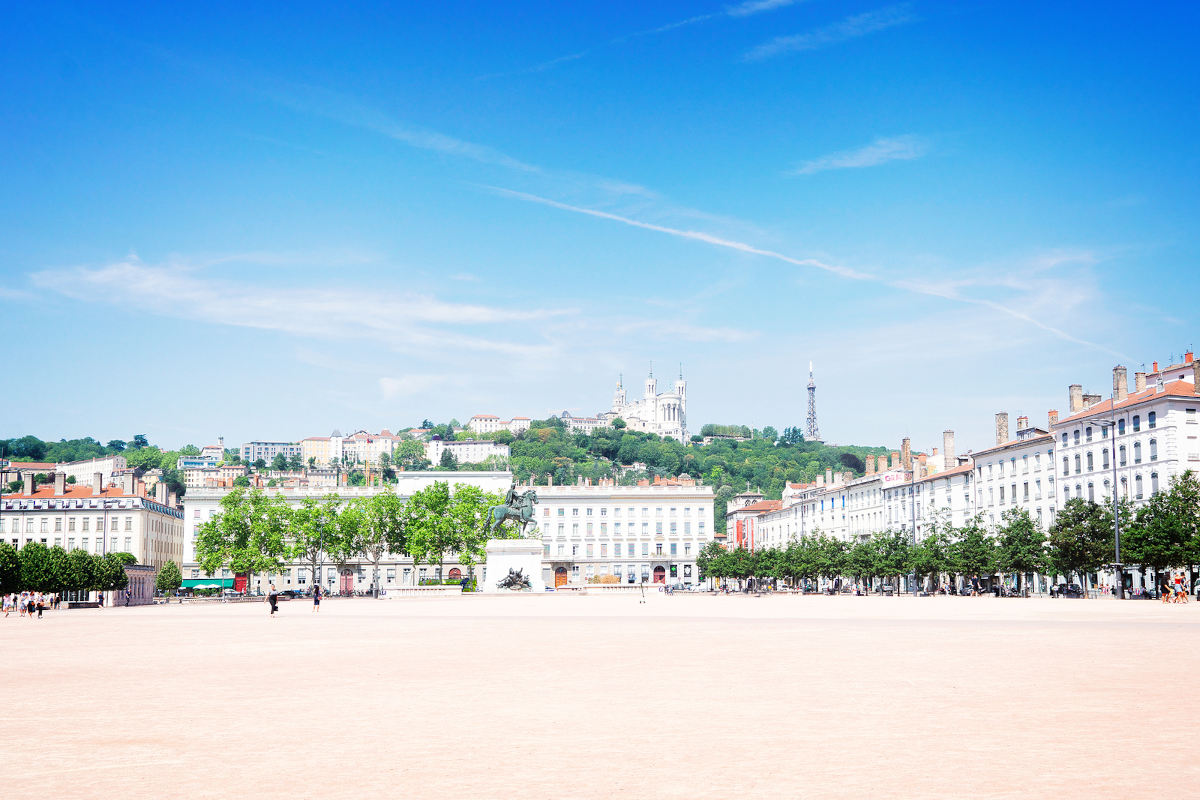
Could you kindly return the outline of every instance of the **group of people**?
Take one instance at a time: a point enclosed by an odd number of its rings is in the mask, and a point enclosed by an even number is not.
[[[1185,580],[1182,573],[1175,573],[1168,582],[1163,584],[1161,595],[1162,602],[1167,603],[1187,603],[1189,598]]]
[[[24,591],[19,594],[14,593],[4,595],[2,601],[2,608],[5,619],[14,611],[18,612],[19,616],[32,618],[36,615],[39,619],[45,609],[56,610],[61,602],[61,595],[57,594]]]

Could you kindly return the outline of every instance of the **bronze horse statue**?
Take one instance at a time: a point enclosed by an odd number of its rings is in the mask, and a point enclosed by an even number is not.
[[[518,535],[524,538],[527,527],[531,525],[536,530],[538,525],[534,519],[534,506],[538,501],[536,493],[533,489],[529,489],[522,493],[517,494],[515,485],[509,489],[504,505],[493,506],[489,508],[485,532],[489,534],[499,531],[500,527],[507,520],[514,520],[518,526]]]

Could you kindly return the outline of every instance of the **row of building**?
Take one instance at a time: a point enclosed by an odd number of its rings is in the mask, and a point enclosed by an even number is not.
[[[829,471],[812,484],[788,484],[781,500],[770,500],[749,491],[734,498],[727,506],[727,532],[730,546],[776,547],[818,532],[849,541],[862,540],[885,530],[908,532],[919,540],[940,524],[959,526],[978,515],[989,530],[995,530],[1009,509],[1024,509],[1045,529],[1053,524],[1057,510],[1072,498],[1111,503],[1114,491],[1137,507],[1189,469],[1200,471],[1200,364],[1189,351],[1181,363],[1147,373],[1137,372],[1130,388],[1126,367],[1114,368],[1112,395],[1085,394],[1080,384],[1069,386],[1067,415],[1049,410],[1044,427],[1032,426],[1027,416],[1019,416],[1011,436],[1007,412],[996,414],[994,445],[957,457],[953,431],[944,431],[941,453],[913,454],[908,440],[888,457],[868,458],[864,476]],[[1135,588],[1140,588],[1140,576],[1128,575]]]

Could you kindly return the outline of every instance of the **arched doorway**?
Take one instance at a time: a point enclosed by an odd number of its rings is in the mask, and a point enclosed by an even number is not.
[[[567,584],[568,580],[568,575],[566,567],[558,567],[555,571],[554,584],[556,588]]]
[[[350,569],[343,569],[340,574],[340,593],[343,595],[352,595],[354,590],[354,572]]]
[[[458,581],[462,579],[462,571],[458,568],[451,568],[448,573],[448,578],[451,580]]]
[[[665,583],[665,575],[666,571],[663,566],[656,566],[653,571],[653,583],[660,584]]]

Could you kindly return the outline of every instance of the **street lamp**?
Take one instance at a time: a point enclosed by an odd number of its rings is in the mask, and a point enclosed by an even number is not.
[[[1115,396],[1112,400],[1112,420],[1097,420],[1097,424],[1104,430],[1111,428],[1112,432],[1110,449],[1112,472],[1112,495],[1114,523],[1115,560],[1113,565],[1114,575],[1114,596],[1118,599],[1124,599],[1124,582],[1123,565],[1121,561],[1117,469],[1117,448],[1116,443],[1117,433],[1115,409]]]
[[[915,508],[916,504],[915,485],[916,461],[910,459],[910,497],[909,497],[911,516],[911,523],[912,527],[910,539],[911,539],[910,562],[912,566],[910,573],[911,587],[914,598],[917,596],[915,563],[912,558],[917,543],[916,536],[916,521]]]

